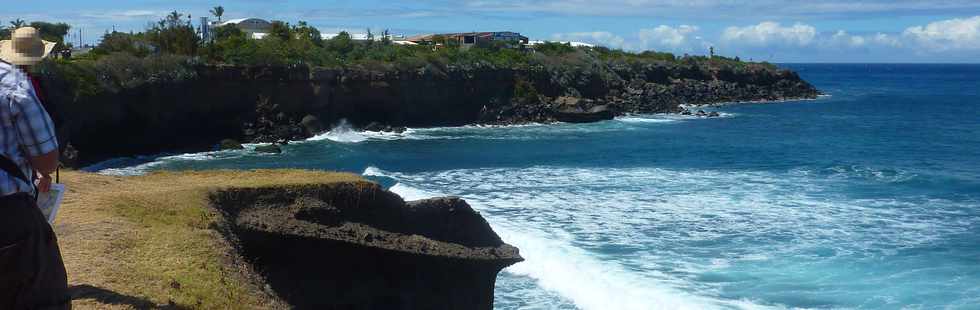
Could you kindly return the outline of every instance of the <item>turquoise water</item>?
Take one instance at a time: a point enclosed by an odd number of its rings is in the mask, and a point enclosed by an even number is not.
[[[759,308],[980,309],[980,65],[788,65],[829,95],[816,100],[717,107],[724,117],[711,119],[658,115],[637,115],[594,124],[572,124],[414,129],[400,135],[357,132],[341,126],[312,140],[286,146],[283,156],[260,155],[245,151],[215,152],[111,161],[91,168],[106,173],[131,174],[157,169],[249,168],[292,167],[360,172],[410,199],[447,195],[463,196],[484,215],[503,239],[519,247],[526,260],[499,275],[496,308],[501,309],[754,309]]]

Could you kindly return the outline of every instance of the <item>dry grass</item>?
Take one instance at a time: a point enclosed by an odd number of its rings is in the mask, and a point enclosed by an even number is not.
[[[70,188],[55,226],[76,299],[73,306],[78,309],[171,308],[236,309],[273,308],[278,306],[242,272],[243,267],[230,264],[230,247],[211,226],[219,217],[207,205],[207,194],[211,191],[224,188],[241,188],[360,181],[359,175],[293,170],[258,170],[250,171],[162,172],[136,177],[117,177],[78,172],[63,172],[61,180]]]

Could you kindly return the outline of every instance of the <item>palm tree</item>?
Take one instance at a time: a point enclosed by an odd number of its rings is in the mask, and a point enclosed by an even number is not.
[[[15,29],[23,27],[26,23],[24,20],[18,18],[18,19],[15,20],[10,22],[10,23],[13,27]]]
[[[222,18],[224,12],[224,8],[221,6],[217,6],[210,10],[211,14],[217,17],[219,24],[221,21],[221,16]]]

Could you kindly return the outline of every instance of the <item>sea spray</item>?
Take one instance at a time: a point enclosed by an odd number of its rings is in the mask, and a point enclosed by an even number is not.
[[[505,217],[495,216],[496,212],[481,212],[501,237],[519,248],[526,261],[504,270],[510,276],[498,283],[498,290],[507,290],[514,277],[526,276],[535,280],[540,287],[555,292],[574,303],[576,307],[583,309],[692,309],[725,308],[760,309],[767,307],[743,300],[731,301],[716,300],[680,291],[658,279],[645,277],[615,264],[597,259],[594,254],[573,245],[573,238],[566,233],[553,231],[549,232],[539,230],[530,225],[518,223]],[[407,200],[415,200],[443,196],[445,194],[415,187],[408,184],[418,182],[421,178],[398,173],[387,172],[376,167],[368,167],[362,174],[369,177],[393,178],[400,181],[389,189]],[[486,199],[474,196],[468,196],[475,209],[482,210],[492,210],[503,206],[486,205]],[[441,182],[446,180],[428,175],[425,179]],[[468,175],[485,176],[483,171]],[[507,195],[505,191],[496,194]],[[523,178],[514,178],[519,182]],[[456,172],[446,172],[452,175]]]
[[[359,143],[368,140],[368,137],[355,130],[349,122],[345,119],[341,119],[337,125],[335,125],[332,129],[325,133],[320,134],[308,139],[308,141],[317,141],[328,140],[343,143]]]

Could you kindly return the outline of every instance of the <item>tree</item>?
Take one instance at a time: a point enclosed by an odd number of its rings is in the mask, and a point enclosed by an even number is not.
[[[105,34],[99,44],[91,53],[103,55],[106,55],[114,53],[127,53],[139,57],[144,57],[150,53],[150,51],[143,39],[142,33],[138,34],[132,34],[120,32],[110,32]]]
[[[18,19],[15,20],[10,22],[10,23],[13,27],[15,30],[22,27],[26,25],[26,22],[23,20],[18,18]]]
[[[155,47],[157,51],[163,53],[187,55],[195,55],[197,51],[199,38],[190,22],[182,19],[184,15],[174,11],[161,20],[146,31],[146,41]]]
[[[12,30],[6,27],[4,27],[3,28],[2,23],[0,23],[0,40],[5,40],[10,39],[11,33]]]
[[[291,34],[290,29],[288,23],[281,21],[272,21],[272,26],[270,31],[269,36],[277,38],[284,41],[287,41],[291,39]]]
[[[390,45],[391,41],[391,39],[389,29],[384,29],[381,41],[383,45]]]
[[[322,37],[320,31],[314,27],[309,26],[307,22],[303,21],[299,21],[292,29],[295,38],[303,40],[309,40],[314,44],[318,46],[322,46]]]
[[[329,50],[337,53],[341,55],[345,55],[349,53],[354,49],[354,45],[350,35],[346,31],[341,31],[338,35],[325,42],[325,47]]]
[[[219,41],[224,40],[233,37],[244,37],[245,35],[241,29],[234,25],[227,25],[215,27],[211,29],[211,35],[214,41]]]
[[[210,10],[210,13],[216,17],[217,17],[219,24],[220,22],[225,10],[224,9],[222,6],[217,6]]]
[[[63,23],[33,22],[31,22],[30,26],[37,29],[43,39],[52,42],[63,43],[64,37],[68,33],[71,28],[69,24]]]

